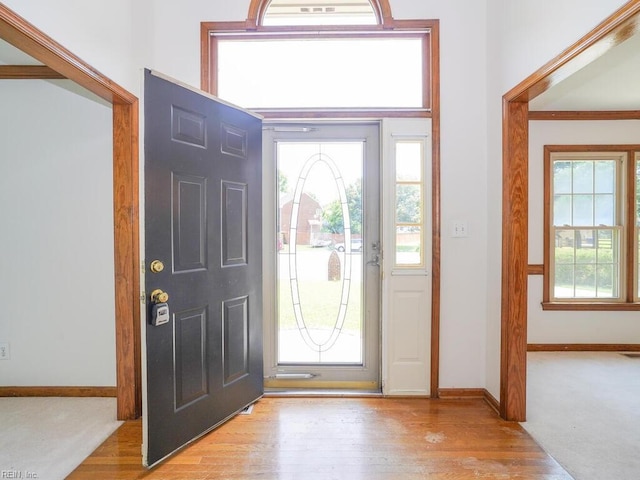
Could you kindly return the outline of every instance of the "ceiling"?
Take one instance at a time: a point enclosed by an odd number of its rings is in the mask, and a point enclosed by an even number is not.
[[[530,102],[530,110],[541,111],[593,111],[640,110],[640,34],[636,34],[608,51],[607,53],[537,97]]]
[[[640,110],[640,33],[611,49],[607,53],[537,97],[530,102],[530,111],[575,111]],[[41,63],[0,39],[0,65],[41,65]]]

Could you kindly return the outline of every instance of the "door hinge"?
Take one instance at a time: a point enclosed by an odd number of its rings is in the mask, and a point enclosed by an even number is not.
[[[147,303],[146,302],[146,292],[142,291],[140,297],[140,302],[143,304]]]

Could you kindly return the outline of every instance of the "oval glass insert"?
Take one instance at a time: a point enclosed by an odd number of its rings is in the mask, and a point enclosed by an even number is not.
[[[344,323],[349,297],[351,274],[351,259],[349,255],[345,256],[342,264],[337,266],[341,274],[335,275],[334,282],[339,282],[332,288],[325,288],[322,308],[318,308],[314,301],[318,293],[316,289],[318,280],[324,282],[322,275],[326,267],[328,277],[330,276],[331,256],[326,265],[322,261],[325,256],[297,254],[299,245],[314,248],[330,246],[330,241],[323,231],[323,210],[312,187],[305,188],[307,178],[327,179],[321,183],[325,186],[324,194],[339,199],[338,207],[334,207],[337,223],[342,223],[345,242],[350,244],[350,219],[344,182],[336,165],[329,157],[318,154],[313,156],[305,163],[298,178],[293,199],[294,210],[297,214],[291,216],[290,233],[292,251],[289,257],[290,281],[296,323],[305,342],[310,348],[320,351],[328,351],[335,344]],[[333,176],[333,186],[329,180]]]
[[[280,363],[362,363],[361,291],[362,275],[362,240],[361,236],[362,200],[361,196],[363,142],[323,143],[284,142],[278,144],[279,209],[278,268],[278,350]]]

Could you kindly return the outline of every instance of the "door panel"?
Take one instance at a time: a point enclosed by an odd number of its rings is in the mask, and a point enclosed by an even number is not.
[[[145,77],[145,287],[147,294],[147,317],[143,360],[146,383],[143,394],[144,416],[144,463],[152,465],[222,422],[261,396],[263,391],[262,347],[261,154],[261,119],[147,71]],[[158,288],[168,294],[169,322],[153,326],[154,303],[149,294]],[[163,263],[164,269],[150,269],[154,259]]]

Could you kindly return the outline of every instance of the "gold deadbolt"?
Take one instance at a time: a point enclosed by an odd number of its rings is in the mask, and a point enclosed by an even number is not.
[[[169,297],[168,293],[165,292],[160,289],[156,289],[151,292],[151,298],[152,302],[157,303],[165,303],[168,301]]]
[[[150,264],[150,268],[151,272],[155,273],[159,273],[163,271],[164,269],[164,263],[159,260],[155,260]]]

